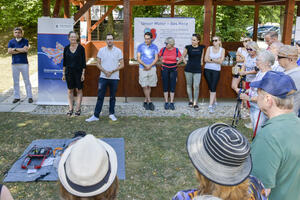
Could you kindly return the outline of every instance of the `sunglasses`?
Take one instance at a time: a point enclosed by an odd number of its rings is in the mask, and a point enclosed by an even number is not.
[[[218,40],[212,40],[212,42],[218,42]]]
[[[278,60],[285,58],[288,58],[284,56],[279,56],[278,54],[277,58],[278,56]]]
[[[246,48],[247,51],[256,51],[250,48]]]

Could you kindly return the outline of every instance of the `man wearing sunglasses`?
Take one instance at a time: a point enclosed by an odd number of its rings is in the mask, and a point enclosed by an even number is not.
[[[297,92],[295,92],[294,97],[294,111],[299,117],[300,103],[300,88],[297,87],[300,87],[300,68],[297,64],[298,55],[298,51],[296,47],[294,46],[287,45],[283,45],[279,50],[278,55],[278,61],[280,65],[285,69],[284,73],[290,76],[293,80],[294,81],[297,88]]]

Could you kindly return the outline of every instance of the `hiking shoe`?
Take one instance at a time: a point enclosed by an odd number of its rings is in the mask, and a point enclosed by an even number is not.
[[[194,109],[195,111],[199,111],[199,109],[200,109],[198,105],[194,105]]]
[[[208,109],[209,113],[214,113],[215,111],[213,106],[209,106]]]
[[[114,114],[110,114],[109,117],[112,121],[117,121],[117,119]]]
[[[155,106],[154,105],[151,101],[148,105],[148,108],[152,111],[156,110],[155,109]]]
[[[16,103],[20,101],[20,99],[16,99],[16,97],[12,102],[12,103]]]
[[[175,110],[175,108],[174,103],[170,103],[170,108],[171,110]]]
[[[212,106],[214,109],[217,107],[218,103],[216,102],[214,102]]]
[[[189,102],[188,105],[191,109],[193,106],[193,102]]]
[[[28,101],[28,103],[33,103],[33,99],[31,98],[29,98]]]
[[[165,110],[169,110],[169,103],[167,102],[165,102],[164,107]]]
[[[143,106],[146,110],[146,108],[148,105],[148,103],[147,102],[143,102]]]
[[[99,117],[98,119],[96,116],[92,115],[92,116],[84,121],[88,122],[99,121]]]

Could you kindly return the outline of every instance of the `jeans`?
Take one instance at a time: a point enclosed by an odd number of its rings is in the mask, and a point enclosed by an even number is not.
[[[162,74],[163,90],[164,92],[168,92],[169,91],[173,93],[175,92],[177,77],[177,67],[170,68],[164,67],[162,67],[161,76]]]
[[[25,86],[26,92],[26,94],[28,98],[32,98],[31,84],[29,78],[29,68],[28,64],[13,64],[12,66],[12,70],[14,85],[14,98],[19,99],[20,99],[20,87],[19,82],[20,72],[22,75]]]
[[[188,99],[189,97],[189,102],[192,102],[193,100],[193,95],[194,93],[194,103],[197,103],[198,101],[199,91],[199,87],[201,79],[201,73],[198,73],[184,72],[185,73],[187,89]],[[192,86],[193,87],[193,94],[192,92]]]
[[[252,102],[250,102],[250,117],[252,125],[253,131],[254,133],[256,125],[258,118],[260,110],[257,104]],[[261,127],[267,120],[268,119],[266,115],[262,112],[261,112],[259,120],[257,127],[257,129],[256,133],[258,133],[260,131]]]
[[[115,112],[115,104],[116,100],[115,96],[118,86],[118,84],[119,80],[115,79],[110,79],[100,78],[99,81],[98,96],[96,106],[94,112],[94,116],[98,118],[101,112],[103,104],[104,99],[106,92],[107,87],[111,88],[110,89],[110,93],[109,110],[109,114],[114,114]]]

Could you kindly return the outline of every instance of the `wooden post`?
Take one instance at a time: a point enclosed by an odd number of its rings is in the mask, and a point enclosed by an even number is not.
[[[252,37],[253,41],[257,41],[258,24],[259,22],[259,10],[260,6],[259,5],[255,5],[254,20],[253,30],[253,34]]]
[[[126,70],[129,66],[129,60],[130,44],[130,40],[129,40],[131,28],[130,30],[130,20],[131,16],[130,9],[130,0],[124,0],[123,3],[124,19],[123,38],[123,49],[124,65],[125,67],[123,73],[123,77],[122,77],[125,84],[123,84],[123,88],[125,100],[126,103],[127,101],[127,93],[126,88],[127,90],[125,76]]]
[[[174,4],[171,4],[171,17],[174,17],[174,6],[175,8]]]
[[[286,0],[285,8],[284,25],[282,38],[282,42],[285,44],[289,44],[290,46],[291,42],[292,30],[293,24],[294,10],[295,4],[295,0]]]
[[[70,18],[70,5],[69,0],[64,0],[64,18]]]
[[[53,12],[53,17],[55,18],[59,17],[59,13],[61,6],[61,0],[56,0]]]
[[[50,0],[43,0],[43,16],[50,16]]]
[[[91,10],[89,9],[87,13],[87,28],[88,34],[87,32],[88,36],[87,38],[88,38],[87,42],[90,42],[92,40],[91,29]]]
[[[210,39],[211,23],[212,6],[212,0],[204,0],[204,24],[203,39],[203,43],[207,48],[210,44]]]
[[[300,16],[300,2],[297,6],[297,16]]]
[[[216,35],[216,17],[217,9],[217,5],[214,5],[213,12],[213,16],[212,31],[212,37]]]

